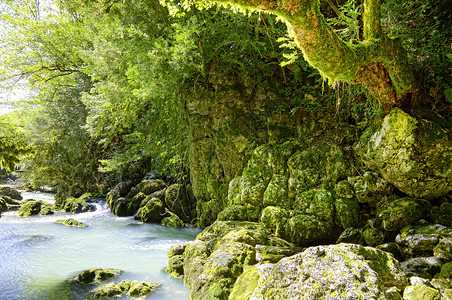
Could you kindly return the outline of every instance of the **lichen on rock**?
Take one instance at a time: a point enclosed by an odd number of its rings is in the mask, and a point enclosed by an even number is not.
[[[401,191],[412,197],[431,199],[446,195],[452,190],[452,143],[446,130],[429,121],[423,120],[417,120],[403,111],[399,108],[393,108],[386,117],[378,130],[370,128],[363,134],[355,149],[366,166],[382,175],[384,179],[391,183]]]

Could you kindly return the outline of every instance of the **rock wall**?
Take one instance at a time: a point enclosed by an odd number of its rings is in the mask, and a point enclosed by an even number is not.
[[[284,102],[284,96],[278,93],[278,85],[249,88],[244,79],[219,76],[212,79],[211,89],[187,100],[190,124],[190,158],[191,180],[197,201],[198,225],[203,228],[209,225],[194,243],[175,247],[170,253],[169,273],[182,276],[192,292],[193,299],[354,299],[359,298],[386,299],[414,299],[428,293],[440,298],[451,294],[450,269],[450,244],[452,220],[452,154],[451,131],[427,120],[417,119],[397,108],[381,119],[363,120],[355,115],[353,122],[344,123],[328,112],[299,107],[295,114],[275,112],[275,106]],[[344,261],[350,261],[338,267],[343,274],[330,267]],[[313,104],[316,100],[307,94],[305,98]],[[329,279],[320,272],[337,275]],[[354,277],[352,281],[340,282],[342,278]],[[339,245],[318,246],[335,243]]]

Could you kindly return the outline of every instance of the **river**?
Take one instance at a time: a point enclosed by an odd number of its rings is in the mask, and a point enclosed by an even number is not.
[[[0,299],[41,300],[59,300],[86,299],[87,292],[95,287],[71,283],[70,279],[83,270],[95,267],[121,269],[123,273],[111,281],[120,281],[124,279],[154,282],[160,282],[161,286],[152,294],[145,298],[139,299],[161,300],[165,299],[178,300],[189,299],[189,292],[181,280],[172,278],[161,270],[167,265],[167,254],[172,244],[194,240],[200,230],[193,228],[174,228],[153,224],[145,224],[135,221],[130,217],[117,217],[112,214],[104,202],[99,202],[95,212],[72,214],[57,212],[53,215],[45,216],[19,217],[16,212],[4,212],[0,219]],[[73,218],[87,224],[88,228],[74,228],[55,223],[57,219]],[[24,199],[33,199],[53,202],[53,195],[41,193],[22,193]]]

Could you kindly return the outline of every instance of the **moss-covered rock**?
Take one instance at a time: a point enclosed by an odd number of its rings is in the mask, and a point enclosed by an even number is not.
[[[107,280],[117,276],[121,274],[121,270],[116,269],[104,268],[90,268],[92,269],[88,269],[81,272],[76,276],[75,276],[73,280],[81,283],[88,284]]]
[[[452,229],[446,227],[438,224],[430,224],[422,220],[415,224],[409,225],[403,228],[395,240],[400,247],[405,258],[410,258],[418,256],[432,256],[435,248],[442,238],[452,235]],[[438,257],[442,257],[441,251],[441,247],[438,247],[437,252]]]
[[[262,225],[251,222],[217,221],[202,232],[195,241],[187,245],[183,253],[183,269],[185,282],[189,287],[192,292],[191,297],[194,299],[227,299],[231,289],[236,279],[242,272],[245,267],[256,263],[256,251],[255,246],[258,244],[269,244],[269,240]]]
[[[122,197],[126,197],[128,194],[134,183],[130,180],[127,181],[121,182],[116,185],[113,189],[108,192],[106,198],[107,204],[111,209],[113,202]]]
[[[90,291],[90,298],[110,298],[119,296],[123,294],[127,291],[129,283],[122,283],[111,282],[106,284],[105,284],[98,287]]]
[[[167,212],[167,216],[162,219],[161,224],[165,226],[178,227],[184,227],[185,225],[183,221],[175,214],[171,212]]]
[[[333,227],[330,222],[318,219],[309,215],[304,215],[300,214],[292,217],[288,220],[285,226],[285,232],[287,240],[294,243],[299,246],[308,246],[334,242],[338,238],[339,234]]]
[[[335,224],[344,228],[354,227],[358,225],[360,221],[360,208],[358,203],[356,199],[352,198],[338,197],[335,201]]]
[[[46,215],[52,214],[54,213],[52,209],[53,207],[52,205],[46,202],[39,200],[37,201],[32,199],[28,199],[23,202],[18,212],[19,216],[26,217],[34,215],[39,215],[37,214]]]
[[[441,261],[436,257],[416,257],[405,261],[401,263],[403,269],[407,276],[415,276],[423,278],[432,279],[434,275],[441,271]]]
[[[160,223],[165,216],[166,212],[164,203],[160,200],[156,198],[152,198],[148,200],[144,206],[140,207],[136,214],[134,215],[134,219],[136,220],[140,220],[144,222],[153,223]],[[150,197],[152,196],[147,196]]]
[[[142,181],[135,187],[139,190],[137,191],[142,193],[145,195],[150,195],[156,192],[166,188],[166,184],[163,180],[159,179],[146,179]]]
[[[277,237],[284,238],[287,236],[286,231],[286,224],[290,217],[290,213],[288,210],[278,207],[271,206],[267,206],[267,207],[263,209],[260,219],[260,223],[262,223],[264,227]]]
[[[394,288],[403,290],[408,283],[405,275],[401,269],[400,265],[390,254],[369,247],[347,244],[311,247],[300,253],[290,257],[284,258],[275,264],[265,264],[253,266],[246,269],[238,279],[231,293],[230,299],[354,299],[395,299],[388,295],[394,296]]]
[[[364,228],[357,228],[349,227],[342,232],[336,242],[337,243],[348,243],[359,244],[364,245],[365,243],[363,235]]]
[[[164,270],[172,276],[178,278],[182,277],[184,274],[184,255],[185,249],[188,244],[189,243],[182,243],[174,245],[173,245],[168,253],[168,266]]]
[[[65,199],[60,205],[60,209],[63,211],[72,213],[76,213],[91,212],[96,210],[96,206],[93,204],[88,202],[90,201],[89,196],[91,194],[85,194],[78,198],[70,197]]]
[[[160,284],[158,283],[152,283],[141,281],[134,281],[124,280],[119,283],[113,282],[107,283],[98,287],[90,292],[90,298],[109,298],[116,297],[121,295],[126,294],[133,297],[144,296],[148,295],[156,289]]]
[[[15,189],[14,189],[10,187],[0,187],[0,196],[6,196],[12,198],[10,199],[23,200],[23,198],[20,192]]]
[[[441,294],[438,290],[432,287],[425,284],[415,284],[417,285],[407,287],[404,291],[403,295],[403,299],[408,300],[440,300],[442,299]]]
[[[71,218],[67,219],[54,221],[57,223],[58,223],[71,227],[87,227],[87,225],[82,222],[75,220]]]
[[[368,203],[374,206],[377,203],[385,197],[391,195],[393,192],[393,188],[391,184],[376,173],[374,172],[366,172],[361,176],[349,177],[348,182],[353,186],[354,194],[357,200],[361,203]]]
[[[259,219],[260,213],[260,209],[251,207],[249,208],[246,207],[241,205],[229,205],[222,211],[218,214],[217,220],[222,221],[256,221]]]
[[[425,200],[406,197],[395,200],[391,203],[390,203],[389,207],[381,212],[378,217],[381,221],[382,226],[384,230],[391,231],[397,231],[401,229],[405,226],[414,223],[422,218],[427,218],[431,207],[429,202]]]
[[[436,224],[440,224],[445,226],[452,227],[452,203],[448,202],[443,202],[439,207],[437,206],[433,207],[431,211],[431,220]]]
[[[411,197],[430,199],[446,195],[452,190],[451,180],[452,176],[452,142],[449,137],[447,129],[443,129],[436,124],[425,120],[417,120],[398,108],[393,108],[389,114],[385,117],[380,127],[376,130],[370,128],[363,134],[355,148],[355,150],[367,167],[381,174],[386,180]]]
[[[452,261],[452,237],[447,237],[441,239],[438,244],[434,247],[433,252],[435,256],[442,259],[446,261]]]
[[[354,171],[350,166],[349,160],[342,150],[340,146],[334,143],[322,143],[303,151],[297,151],[289,158],[287,162],[289,170],[289,197],[293,197],[298,193],[314,188],[319,187],[330,190],[333,188],[340,178],[346,178],[354,175]]]
[[[322,189],[311,189],[297,195],[294,202],[293,207],[297,212],[299,214],[307,215],[315,218],[321,220],[326,221],[331,224],[334,223],[335,204],[335,200],[332,192],[328,190]]]
[[[288,177],[285,175],[274,174],[267,187],[263,195],[263,207],[270,206],[274,206],[283,205],[287,203],[289,199],[288,198]]]
[[[0,198],[0,210],[3,211],[8,211],[8,207],[7,203],[4,198]],[[0,214],[1,216],[1,211]]]

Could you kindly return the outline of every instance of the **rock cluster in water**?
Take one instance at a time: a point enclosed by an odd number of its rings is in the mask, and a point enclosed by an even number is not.
[[[161,284],[141,281],[136,281],[124,280],[120,282],[112,282],[104,283],[93,289],[89,293],[86,297],[93,298],[107,298],[118,297],[124,294],[135,297],[148,295],[156,289]],[[118,276],[122,273],[121,270],[105,268],[91,268],[80,273],[71,281],[83,284],[95,284],[106,281]]]
[[[175,184],[168,186],[162,179],[148,179],[146,178],[134,187],[131,181],[122,182],[115,186],[107,195],[107,203],[113,213],[118,216],[132,216],[136,220],[151,223],[160,223],[167,226],[184,227],[184,221],[190,221],[195,215],[194,207],[192,207],[192,197],[190,197],[190,192],[183,184]]]

